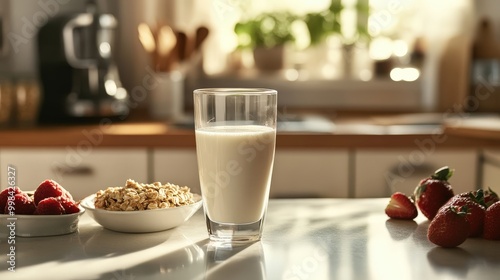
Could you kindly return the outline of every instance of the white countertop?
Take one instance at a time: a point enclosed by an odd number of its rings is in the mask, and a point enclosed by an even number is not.
[[[163,232],[142,234],[126,234],[105,230],[84,213],[80,222],[78,233],[60,236],[37,238],[16,237],[16,272],[8,272],[6,232],[3,228],[0,234],[0,279],[51,279],[93,279],[126,280],[161,279],[288,279],[292,280],[313,279],[363,279],[441,279],[500,279],[500,241],[489,241],[481,239],[469,239],[458,248],[446,249],[437,247],[426,239],[428,223],[421,213],[415,222],[388,220],[383,211],[389,199],[300,199],[296,200],[271,200],[269,207],[262,241],[245,247],[229,248],[215,248],[209,245],[201,208],[184,226]]]

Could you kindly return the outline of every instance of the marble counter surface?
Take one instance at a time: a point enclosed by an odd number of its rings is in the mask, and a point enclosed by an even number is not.
[[[9,272],[7,235],[5,229],[0,230],[0,279],[66,279],[107,279],[111,280],[162,279],[295,279],[340,279],[344,280],[353,279],[441,279],[497,279],[500,274],[500,242],[480,239],[469,239],[458,248],[448,249],[437,247],[428,241],[426,237],[428,222],[422,214],[414,221],[388,220],[383,211],[389,199],[316,199],[270,200],[262,241],[247,246],[233,247],[215,247],[208,242],[202,210],[198,212],[185,224],[177,228],[163,232],[140,234],[124,234],[103,229],[86,214],[82,216],[77,233],[59,236],[38,238],[15,238],[15,272]]]

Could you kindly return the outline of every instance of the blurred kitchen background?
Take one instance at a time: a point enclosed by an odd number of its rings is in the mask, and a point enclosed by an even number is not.
[[[40,87],[40,100],[66,97],[49,97],[55,90],[43,84],[64,80],[70,80],[72,76],[42,77],[43,64],[54,62],[39,55],[67,51],[49,34],[40,39],[39,29],[59,16],[90,11],[114,16],[116,25],[92,26],[102,31],[90,40],[108,42],[107,56],[100,51],[86,50],[91,44],[85,41],[88,31],[74,32],[73,44],[82,68],[86,68],[84,58],[103,57],[115,77],[111,90],[116,100],[110,105],[117,115],[140,108],[147,110],[155,118],[177,117],[192,107],[192,89],[202,87],[268,87],[278,89],[280,108],[305,107],[350,110],[419,112],[424,111],[445,111],[465,101],[474,81],[474,67],[481,67],[476,72],[487,71],[490,86],[500,82],[499,66],[500,18],[497,13],[500,4],[493,0],[445,0],[441,1],[393,0],[319,0],[314,1],[164,0],[126,1],[120,0],[97,0],[90,9],[88,0],[0,0],[0,81],[13,83],[35,81]],[[62,33],[64,24],[53,25],[47,32]],[[85,105],[77,104],[72,109],[76,115],[85,110]],[[490,103],[483,109],[488,111],[500,109],[499,105]],[[158,91],[175,92],[170,96],[160,96]],[[83,73],[81,79],[90,79],[91,74]],[[116,103],[120,98],[129,100],[122,104]]]

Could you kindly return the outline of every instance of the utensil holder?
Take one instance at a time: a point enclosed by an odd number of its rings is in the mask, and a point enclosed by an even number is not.
[[[155,73],[155,79],[157,83],[150,92],[149,106],[151,118],[163,120],[174,120],[183,116],[184,108],[184,83],[185,77],[180,71],[173,71],[171,72]]]

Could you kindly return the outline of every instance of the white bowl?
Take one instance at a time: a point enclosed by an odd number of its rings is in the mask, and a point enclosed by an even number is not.
[[[85,208],[80,207],[80,212],[71,214],[57,215],[15,215],[11,216],[6,214],[0,214],[1,228],[4,229],[7,227],[8,235],[11,236],[31,237],[50,236],[69,234],[77,231],[78,227],[79,217],[85,212]]]
[[[195,203],[190,205],[161,209],[126,211],[113,211],[100,209],[96,209],[94,205],[95,193],[83,199],[80,205],[84,207],[92,218],[103,227],[114,231],[132,233],[141,233],[162,231],[176,227],[182,224],[190,218],[202,205],[202,201],[200,195],[195,195]]]

